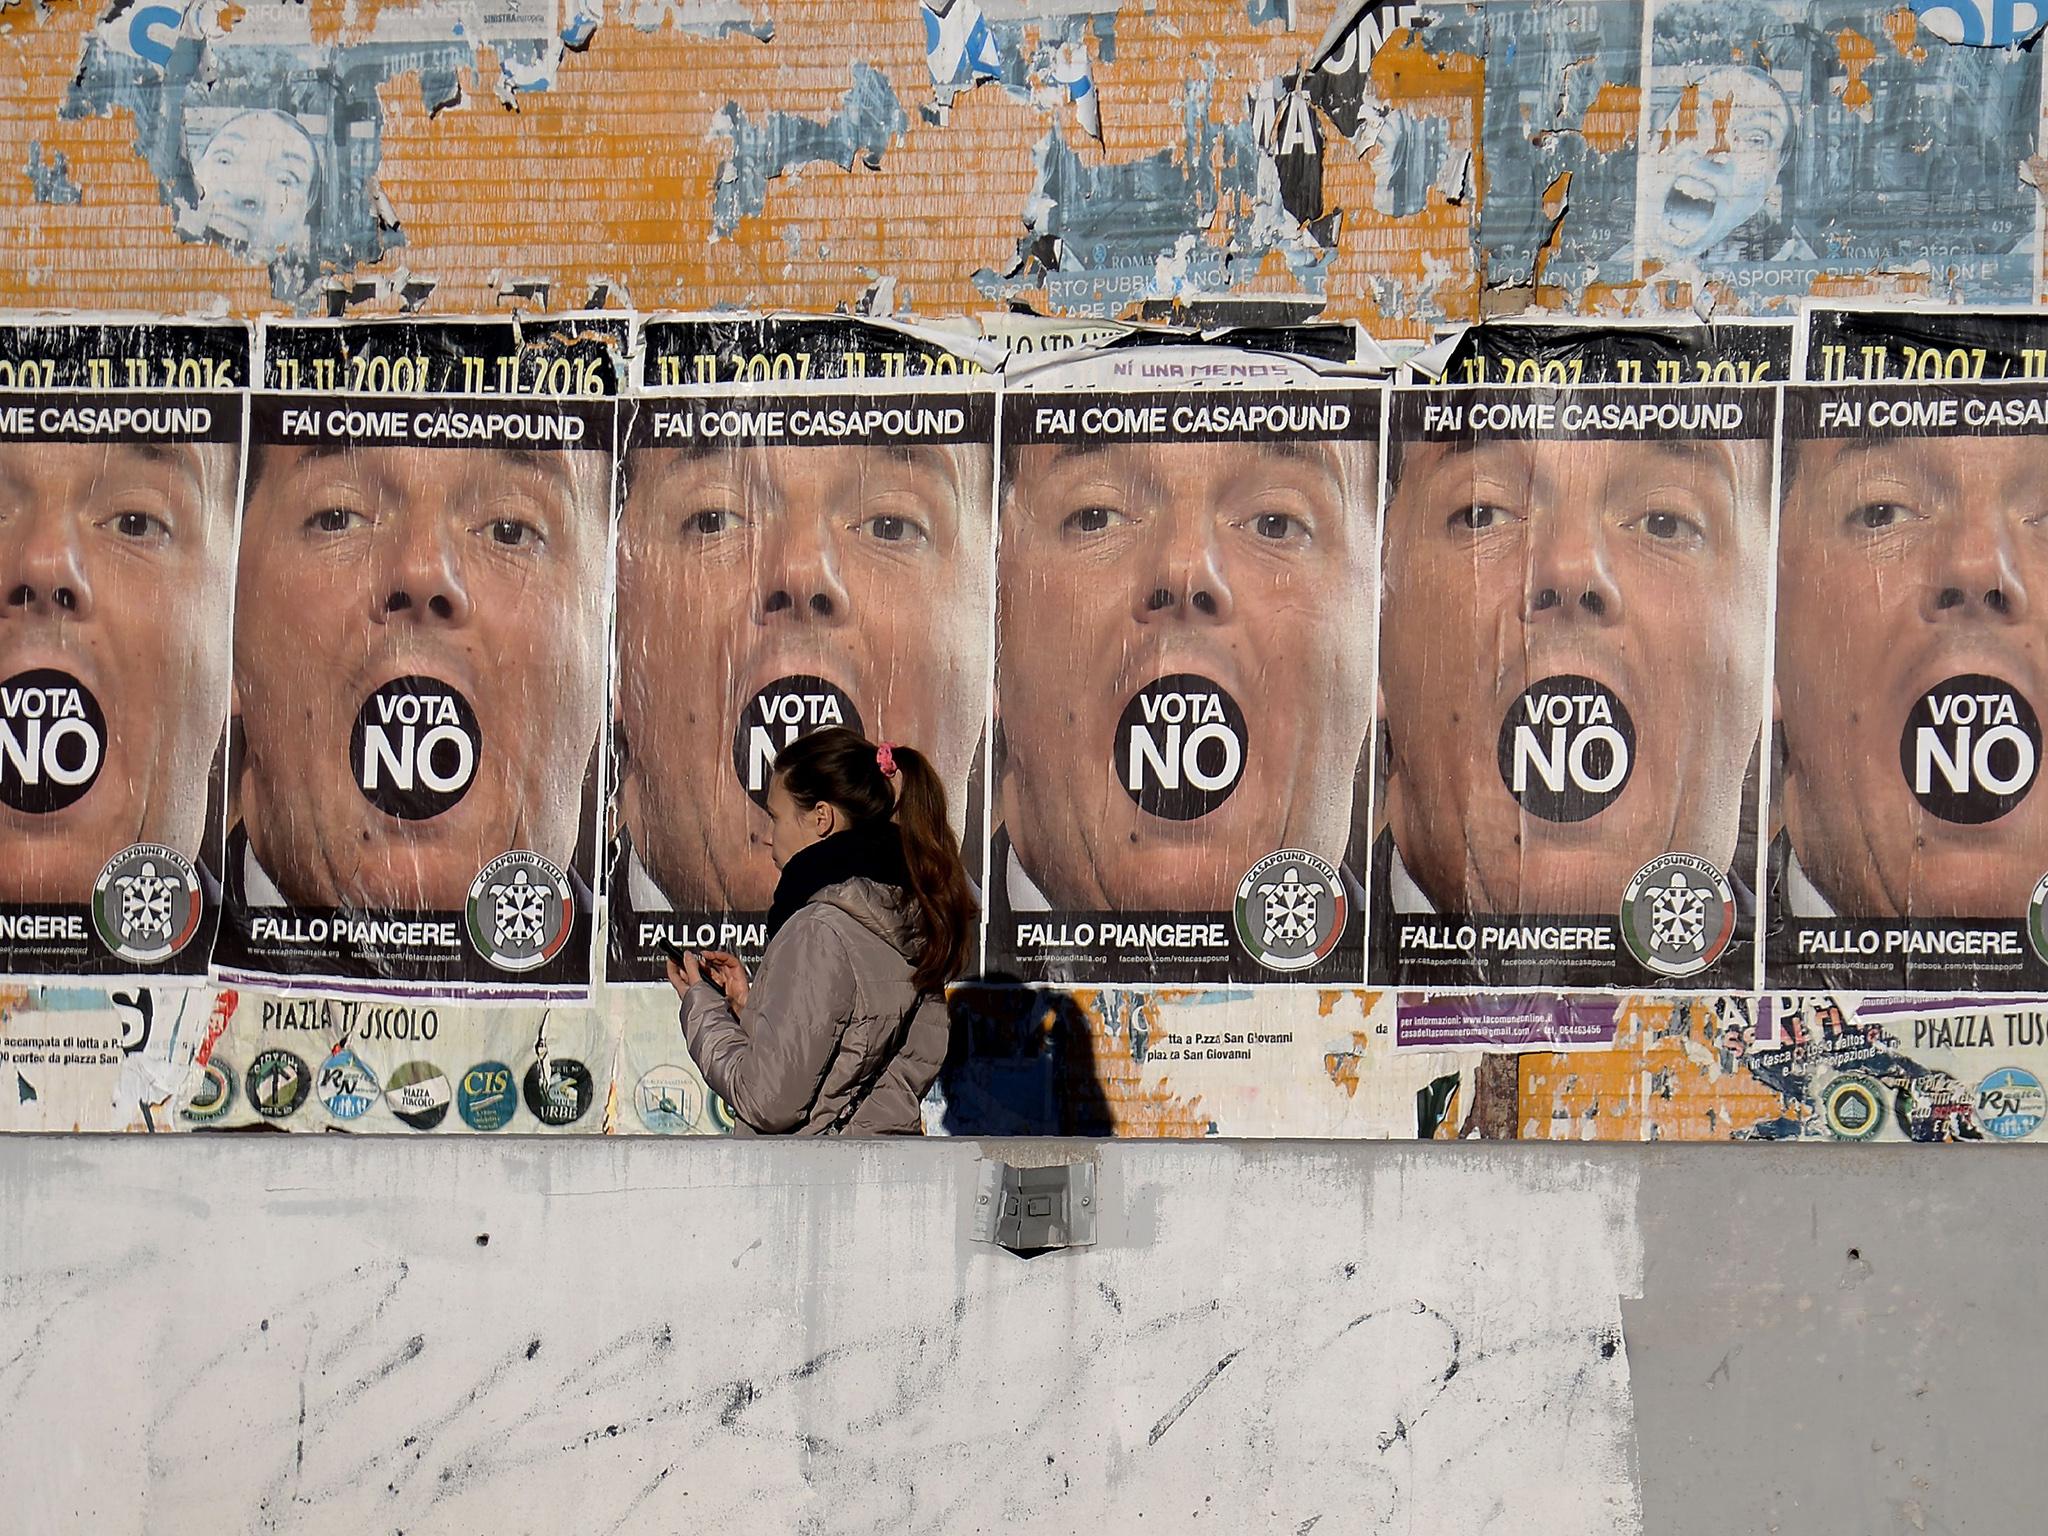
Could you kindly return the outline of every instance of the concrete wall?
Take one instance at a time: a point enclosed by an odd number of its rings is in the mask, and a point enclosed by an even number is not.
[[[429,1140],[379,1143],[272,1136],[160,1139],[12,1137],[0,1143],[0,1470],[7,1531],[660,1532],[694,1530],[1856,1533],[2030,1529],[2044,1340],[2030,1282],[2045,1260],[2026,1157],[1900,1149],[1096,1144],[1104,1222],[1097,1247],[1022,1260],[968,1238],[978,1147],[968,1143],[852,1146]]]

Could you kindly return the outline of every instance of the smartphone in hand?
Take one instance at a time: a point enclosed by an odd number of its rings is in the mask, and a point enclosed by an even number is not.
[[[688,959],[688,952],[679,947],[664,936],[658,940],[659,946],[663,951],[679,968],[686,966]]]

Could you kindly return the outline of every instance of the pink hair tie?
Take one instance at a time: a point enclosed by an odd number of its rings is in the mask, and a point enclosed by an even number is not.
[[[878,745],[876,755],[877,764],[884,776],[893,779],[897,774],[897,765],[895,760],[893,744],[885,741]]]

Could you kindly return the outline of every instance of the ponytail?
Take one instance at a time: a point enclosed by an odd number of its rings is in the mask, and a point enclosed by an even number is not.
[[[966,971],[971,940],[979,913],[952,833],[944,785],[926,757],[913,748],[895,747],[894,756],[900,781],[895,810],[924,940],[912,980],[920,990],[936,990]]]
[[[920,947],[912,979],[920,991],[937,991],[966,971],[979,911],[951,827],[944,784],[924,754],[905,746],[879,748],[850,729],[837,726],[798,737],[779,752],[772,770],[801,809],[828,802],[845,812],[855,826],[892,816],[898,828],[919,920]]]

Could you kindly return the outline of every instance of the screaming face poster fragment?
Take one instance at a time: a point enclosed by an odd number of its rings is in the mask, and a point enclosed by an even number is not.
[[[6,604],[0,611],[0,973],[24,976],[204,975],[218,908],[232,581],[249,333],[237,325],[104,325],[83,323],[0,326],[0,561]]]
[[[501,394],[347,393],[356,369],[336,367],[332,392],[309,392],[328,372],[294,364],[292,330],[265,340],[265,382],[298,372],[300,390],[255,395],[236,602],[232,804],[218,968],[238,977],[481,995],[582,995],[589,989],[600,743],[604,719],[614,418],[613,402]],[[406,385],[433,388],[437,346],[407,360]],[[457,392],[478,369],[448,368]]]
[[[402,11],[387,8],[360,41],[314,41],[310,9],[291,0],[254,0],[246,6],[205,3],[183,9],[147,0],[116,0],[91,34],[62,109],[68,119],[126,111],[135,122],[136,148],[156,179],[177,236],[214,245],[268,268],[275,297],[303,304],[312,302],[321,274],[375,261],[404,238],[373,184],[381,161],[384,115],[379,90],[404,76],[414,75],[429,111],[459,99],[459,72],[477,65],[479,42],[492,48],[505,92],[546,83],[560,48],[551,0],[506,0],[482,19],[477,6],[436,0]]]
[[[1779,828],[1771,847],[1772,922],[1766,966],[1776,985],[1812,989],[2008,992],[2048,987],[2048,798],[2038,794],[2048,637],[2028,595],[2048,581],[2040,524],[2042,472],[2048,468],[2048,396],[2038,384],[1809,387],[1786,391],[1776,667],[1780,786],[1774,800]]]
[[[1909,271],[1927,272],[1937,295],[1979,301],[2026,301],[2034,296],[2038,198],[2018,170],[2038,149],[2042,83],[2040,51],[1955,46],[1919,26],[1909,11],[1873,0],[1679,0],[1651,6],[1650,67],[1637,186],[1635,243],[1642,270],[1674,277],[1703,276],[1728,286],[1747,310],[1781,306],[1827,276]]]
[[[1355,981],[1361,971],[1362,823],[1372,675],[1380,390],[1304,377],[1297,384],[1253,389],[1017,389],[1004,395],[997,683],[987,963],[991,973],[1050,980]],[[1146,355],[1137,366],[1171,372],[1172,357]]]
[[[1607,276],[1618,257],[1625,266],[1630,246],[1636,136],[1641,96],[1643,0],[1587,0],[1562,6],[1547,0],[1508,0],[1447,14],[1422,34],[1431,52],[1483,54],[1486,66],[1482,144],[1485,184],[1476,234],[1491,285],[1527,285],[1539,277],[1577,297],[1594,276]],[[1565,198],[1566,216],[1558,219],[1560,193]]]
[[[1700,388],[1397,392],[1390,432],[1380,683],[1383,776],[1373,848],[1371,981],[1426,986],[1613,988],[1753,984],[1757,779],[1768,653],[1772,391]]]
[[[918,749],[936,768],[974,880],[980,879],[982,789],[978,777],[988,698],[992,587],[993,380],[920,380],[818,391],[791,385],[646,397],[636,404],[630,429],[618,555],[617,666],[608,976],[613,982],[663,980],[663,944],[734,951],[751,965],[768,944],[767,919],[786,852],[788,805],[771,772],[778,753],[795,739],[832,727]]]

